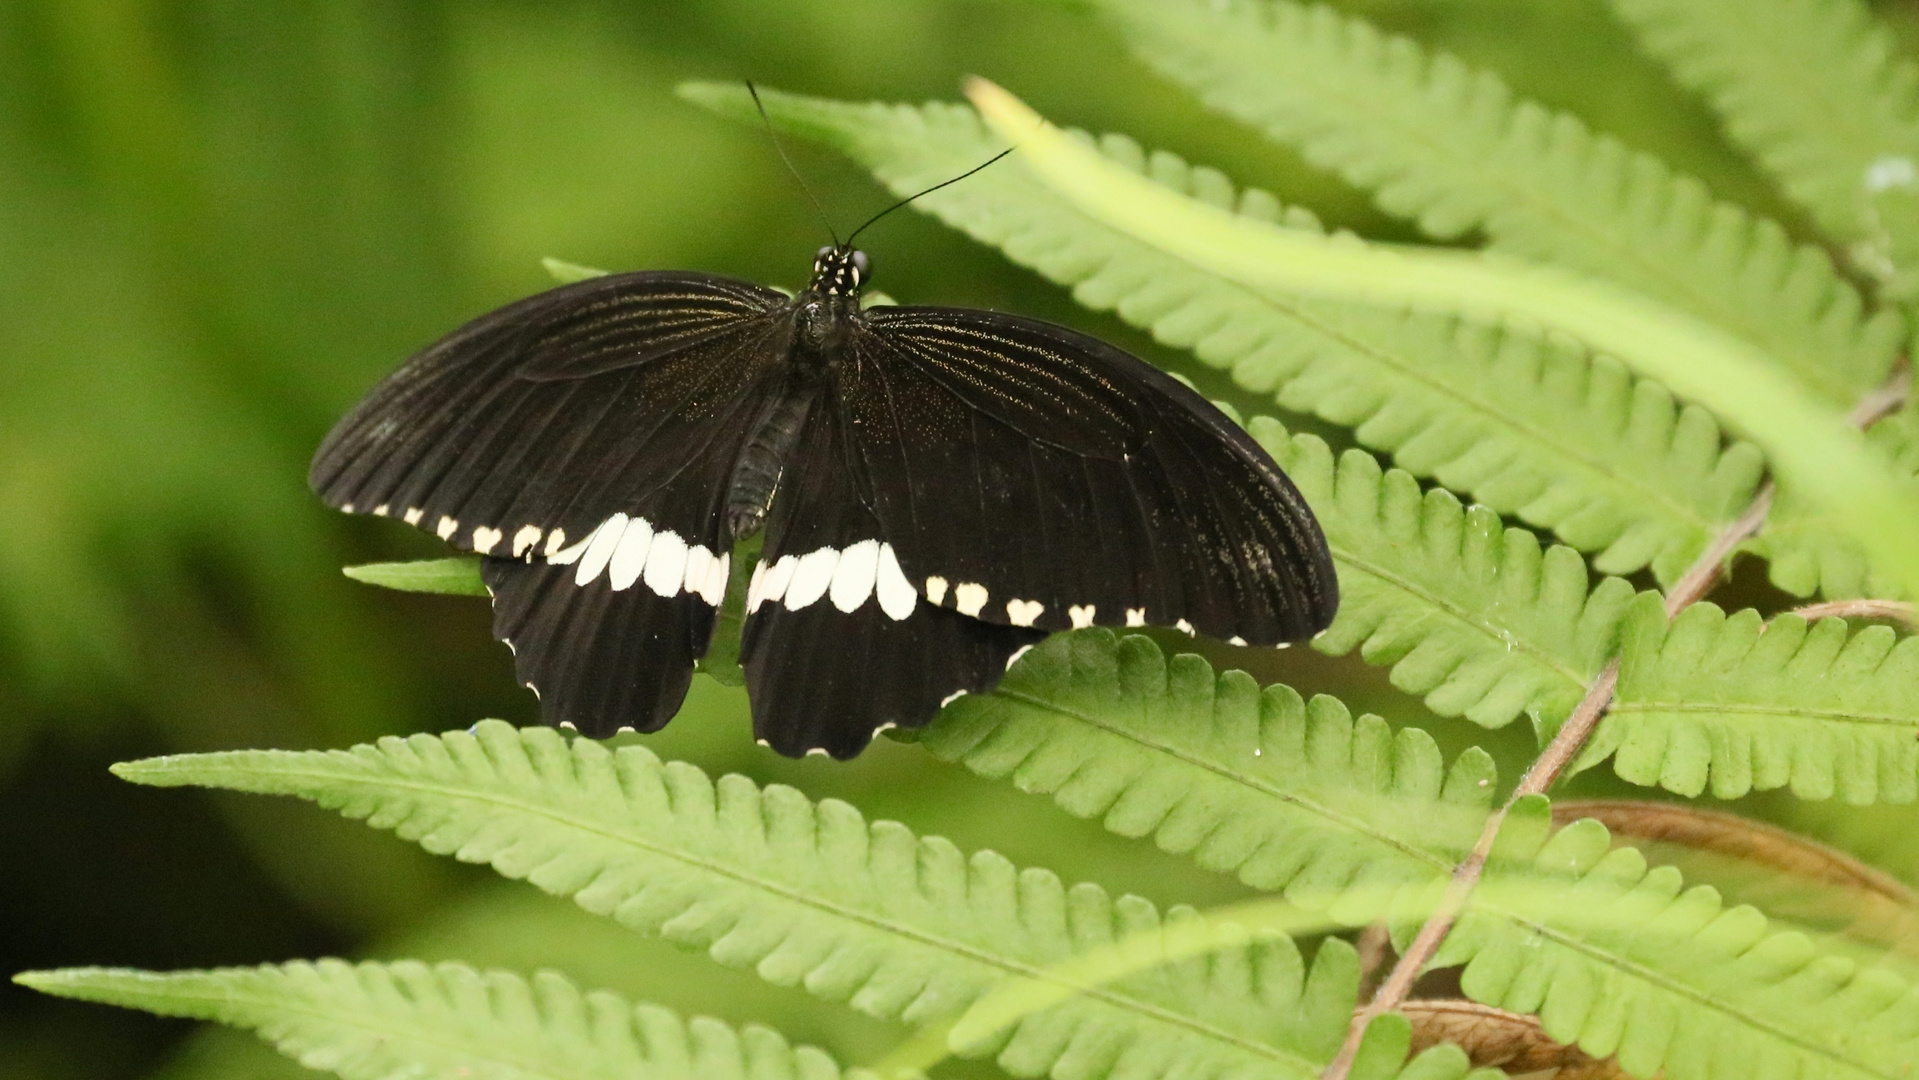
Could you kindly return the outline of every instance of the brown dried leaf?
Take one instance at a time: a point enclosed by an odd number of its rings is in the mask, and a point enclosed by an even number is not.
[[[1445,1041],[1464,1048],[1475,1067],[1498,1067],[1511,1074],[1557,1070],[1557,1080],[1611,1080],[1626,1075],[1610,1060],[1596,1060],[1580,1049],[1556,1043],[1545,1035],[1537,1018],[1463,1000],[1412,999],[1397,1008],[1412,1024],[1412,1049],[1415,1054]]]

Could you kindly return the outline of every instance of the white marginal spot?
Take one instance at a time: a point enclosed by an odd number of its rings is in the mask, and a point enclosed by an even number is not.
[[[970,692],[963,689],[948,695],[940,701],[940,706],[943,708],[949,705],[953,702],[965,696]]]
[[[1241,636],[1236,635],[1228,638],[1228,643],[1232,645],[1243,647],[1247,646],[1248,642]]]
[[[423,510],[417,507],[407,509],[403,516],[403,520],[409,525],[418,525],[423,516]]]
[[[1869,164],[1864,173],[1863,180],[1865,190],[1871,194],[1881,193],[1892,188],[1912,186],[1919,178],[1919,168],[1911,159],[1901,156],[1881,157]]]
[[[448,540],[458,531],[459,525],[458,521],[448,516],[443,515],[437,524],[436,533],[441,540]]]
[[[548,554],[545,559],[549,565],[570,565],[578,560],[597,534],[597,530],[569,548]],[[556,546],[550,536],[546,546],[550,550]],[[554,535],[562,535],[560,530],[555,530]]]
[[[1006,608],[1009,620],[1014,626],[1031,627],[1044,610],[1045,606],[1042,602],[1014,599],[1007,601]]]
[[[840,555],[836,548],[824,547],[800,557],[785,595],[784,603],[788,610],[800,610],[821,598],[830,587]]]
[[[845,613],[851,613],[861,607],[872,594],[877,578],[880,546],[878,540],[865,540],[854,543],[843,550],[835,567],[829,591],[829,597],[834,607]]]
[[[1031,650],[1035,646],[1028,644],[1021,647],[1008,658],[1005,666],[1008,671]]]
[[[624,513],[616,512],[595,529],[592,539],[579,559],[574,578],[576,585],[583,587],[595,580],[606,568],[619,544],[630,519]]]
[[[797,568],[798,559],[787,554],[768,567],[766,577],[762,585],[760,599],[761,603],[782,601]]]
[[[685,579],[688,546],[678,534],[670,530],[662,530],[654,536],[643,575],[646,586],[661,597],[677,596]]]
[[[616,591],[622,591],[631,587],[639,578],[645,566],[654,537],[652,525],[645,518],[635,517],[629,521],[608,565],[609,586]]]
[[[1096,605],[1071,605],[1068,613],[1074,628],[1084,628],[1092,626],[1096,615]]]
[[[536,526],[530,524],[523,527],[515,533],[512,544],[511,552],[514,557],[522,557],[539,542],[543,534],[542,530]]]
[[[1126,614],[1126,627],[1144,627],[1146,623],[1146,608],[1128,608]]]
[[[481,554],[490,554],[493,550],[504,537],[504,533],[500,530],[482,526],[474,528],[472,535],[472,550]]]
[[[549,561],[553,561],[551,557],[563,547],[566,535],[563,528],[555,528],[547,537],[543,553],[549,557]]]
[[[1196,631],[1190,622],[1182,618],[1175,623],[1175,627],[1190,636],[1196,636]]]
[[[348,502],[339,507],[340,512],[348,514],[351,514],[355,512],[355,503]]]
[[[533,693],[537,700],[542,697],[538,688],[532,682],[528,682],[523,685]]]
[[[1272,647],[1278,650],[1290,648],[1293,643],[1291,642],[1281,642]]]
[[[975,583],[962,583],[954,588],[955,607],[961,613],[970,617],[977,617],[988,599],[988,590],[982,585]]]
[[[827,750],[823,748],[816,747],[810,748],[805,752],[805,757],[826,757],[830,756]]]
[[[879,551],[876,581],[876,591],[880,607],[886,615],[897,621],[907,619],[916,608],[918,596],[898,564],[896,553],[890,544],[882,544]]]
[[[949,584],[946,578],[939,576],[929,576],[926,580],[925,594],[929,603],[937,606],[944,602]]]
[[[371,512],[374,516],[387,516],[389,512],[389,504],[383,503],[376,506]]]
[[[705,575],[696,583],[689,577],[687,588],[691,592],[696,592],[710,605],[717,608],[724,602],[732,561],[729,555],[714,554]]]

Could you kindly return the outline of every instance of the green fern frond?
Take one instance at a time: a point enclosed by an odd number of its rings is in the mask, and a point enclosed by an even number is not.
[[[1066,204],[1013,159],[913,204],[1064,285],[1089,307],[1105,309],[1222,369],[1249,391],[1276,394],[1279,404],[1355,427],[1361,443],[1393,453],[1398,464],[1559,535],[1611,573],[1651,566],[1662,581],[1672,581],[1751,497],[1763,463],[1748,443],[1722,447],[1721,429],[1704,410],[1678,407],[1664,389],[1568,343],[1468,327],[1446,318],[1383,311],[1369,306],[1257,295],[1118,233]],[[855,105],[762,92],[775,124],[844,150],[896,191],[910,193],[969,168],[1000,147],[969,108]],[[1179,191],[1258,220],[1317,230],[1311,218],[1255,190],[1237,191],[1224,175],[1110,136],[1100,143],[1107,155]],[[740,87],[692,84],[686,95],[728,114],[757,118]]]
[[[614,750],[544,728],[523,731],[489,720],[470,733],[418,736],[333,752],[254,751],[161,758],[115,767],[124,778],[159,785],[193,784],[304,797],[442,853],[492,866],[636,929],[706,951],[712,958],[879,1017],[919,1025],[954,1017],[995,983],[1010,976],[1038,977],[1075,953],[1184,917],[1134,897],[1113,898],[1094,884],[1067,887],[1046,870],[1021,870],[989,851],[967,856],[943,839],[917,837],[898,823],[868,822],[843,802],[814,803],[789,787],[760,788],[736,774],[714,781],[692,765],[664,763],[640,746]],[[968,1053],[993,1056],[1014,1075],[1088,1080],[1162,1060],[1182,1060],[1202,1074],[1242,1069],[1278,1076],[1313,1077],[1340,1043],[1357,983],[1356,961],[1310,978],[1291,939],[1273,936],[1089,991]]]
[[[611,992],[583,992],[556,973],[539,973],[530,980],[501,971],[479,972],[459,964],[319,962],[166,973],[121,969],[84,968],[22,974],[15,980],[46,993],[249,1028],[304,1065],[352,1080],[782,1080],[874,1079],[864,1070],[842,1071],[823,1050],[792,1046],[771,1029],[752,1025],[738,1030],[710,1017],[686,1020],[659,1005],[633,1005]]]
[[[1770,0],[1762,7],[1719,0],[1612,0],[1615,12],[1636,31],[1647,50],[1667,63],[1682,83],[1704,94],[1722,116],[1731,139],[1751,152],[1831,237],[1847,246],[1854,264],[1894,286],[1893,292],[1911,295],[1910,266],[1894,256],[1911,257],[1919,247],[1919,237],[1889,235],[1898,220],[1880,213],[1876,204],[1880,192],[1919,184],[1919,71],[1862,3],[1855,0]]]
[[[1826,619],[1810,625],[1794,614],[1764,622],[1751,609],[1729,616],[1710,603],[1692,605],[1668,626],[1657,604],[1641,603],[1626,621],[1621,672],[1615,703],[1580,761],[1584,767],[1613,754],[1616,773],[1630,781],[1693,796],[1709,789],[1719,799],[1787,786],[1804,799],[1840,798],[1851,803],[1909,802],[1919,795],[1919,638],[1901,638],[1886,626],[1850,630],[1844,619]]]
[[[1489,876],[1433,961],[1435,967],[1466,962],[1460,981],[1468,996],[1487,1004],[1539,1016],[1549,1036],[1601,1058],[1616,1055],[1622,1068],[1640,1078],[1663,1073],[1667,1080],[1743,1080],[1760,1075],[1812,1078],[1908,1077],[1919,1062],[1919,993],[1895,975],[1817,951],[1803,933],[1772,930],[1765,916],[1749,906],[1727,909],[1711,887],[1686,888],[1671,867],[1648,868],[1644,856],[1632,847],[1613,850],[1605,827],[1588,819],[1563,829],[1537,851],[1530,868],[1541,879],[1560,877],[1566,890],[1502,887],[1502,876]]]
[[[1495,771],[1490,757],[1474,747],[1446,768],[1432,739],[1417,728],[1395,733],[1376,715],[1355,719],[1336,699],[1320,696],[1307,703],[1285,685],[1260,689],[1244,671],[1217,673],[1197,655],[1166,657],[1148,638],[1091,630],[1054,637],[1032,650],[991,695],[972,695],[945,709],[919,740],[933,754],[1032,792],[1047,794],[1074,816],[1101,819],[1107,829],[1127,837],[1151,836],[1162,847],[1317,911],[1354,893],[1351,910],[1333,912],[1338,921],[1354,925],[1378,917],[1385,891],[1401,884],[1423,885],[1446,875],[1473,845],[1491,808]]]
[[[1816,592],[1834,600],[1861,597],[1906,598],[1906,593],[1893,576],[1879,568],[1819,504],[1787,488],[1776,496],[1762,532],[1744,547],[1768,560],[1768,575],[1775,585],[1798,596],[1809,596]],[[1867,441],[1887,458],[1901,476],[1919,477],[1919,411],[1910,406],[1876,423],[1867,433]]]
[[[1293,479],[1322,525],[1339,571],[1342,604],[1332,627],[1313,642],[1316,649],[1336,655],[1358,648],[1368,662],[1392,665],[1392,682],[1444,716],[1460,715],[1491,728],[1528,714],[1543,735],[1557,729],[1610,658],[1619,623],[1634,595],[1623,579],[1605,578],[1592,588],[1585,562],[1569,547],[1543,547],[1530,531],[1505,527],[1497,514],[1484,507],[1464,507],[1445,489],[1424,490],[1405,471],[1384,471],[1363,451],[1348,451],[1335,463],[1328,447],[1312,435],[1291,436],[1271,419],[1255,418],[1248,429]]]
[[[1591,132],[1579,119],[1515,98],[1496,77],[1330,10],[1277,0],[1099,0],[1139,53],[1163,73],[1195,90],[1207,103],[1301,149],[1309,159],[1374,192],[1382,208],[1416,219],[1429,234],[1448,239],[1482,228],[1496,249],[1574,267],[1637,288],[1747,338],[1833,404],[1848,406],[1883,380],[1901,343],[1902,322],[1890,312],[1866,317],[1858,293],[1837,275],[1822,250],[1793,244],[1781,227],[1714,198],[1698,180],[1674,174],[1661,160]]]

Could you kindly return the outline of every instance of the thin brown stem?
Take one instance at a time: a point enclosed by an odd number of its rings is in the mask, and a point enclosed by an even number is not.
[[[1916,607],[1912,602],[1863,598],[1850,600],[1833,601],[1803,606],[1791,612],[1809,621],[1832,617],[1887,620],[1901,622],[1910,625],[1916,622]]]
[[[1619,679],[1620,661],[1616,656],[1592,683],[1581,702],[1526,773],[1506,803],[1490,816],[1479,838],[1464,860],[1457,865],[1442,898],[1370,1002],[1356,1010],[1342,1049],[1322,1073],[1322,1080],[1346,1080],[1367,1025],[1376,1017],[1399,1007],[1446,937],[1482,874],[1505,817],[1518,798],[1546,792],[1581,750],[1610,705]],[[1770,480],[1760,488],[1746,512],[1720,532],[1666,594],[1665,609],[1668,620],[1704,596],[1722,579],[1737,548],[1761,529],[1772,506],[1774,490]],[[1849,415],[1849,421],[1863,430],[1900,407],[1911,394],[1911,369],[1902,362],[1884,386],[1863,398]]]

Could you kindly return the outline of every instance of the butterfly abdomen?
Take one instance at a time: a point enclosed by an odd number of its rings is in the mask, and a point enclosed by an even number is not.
[[[760,415],[731,472],[726,498],[726,519],[732,538],[737,541],[757,533],[764,523],[786,466],[817,397],[817,390],[789,385]]]

